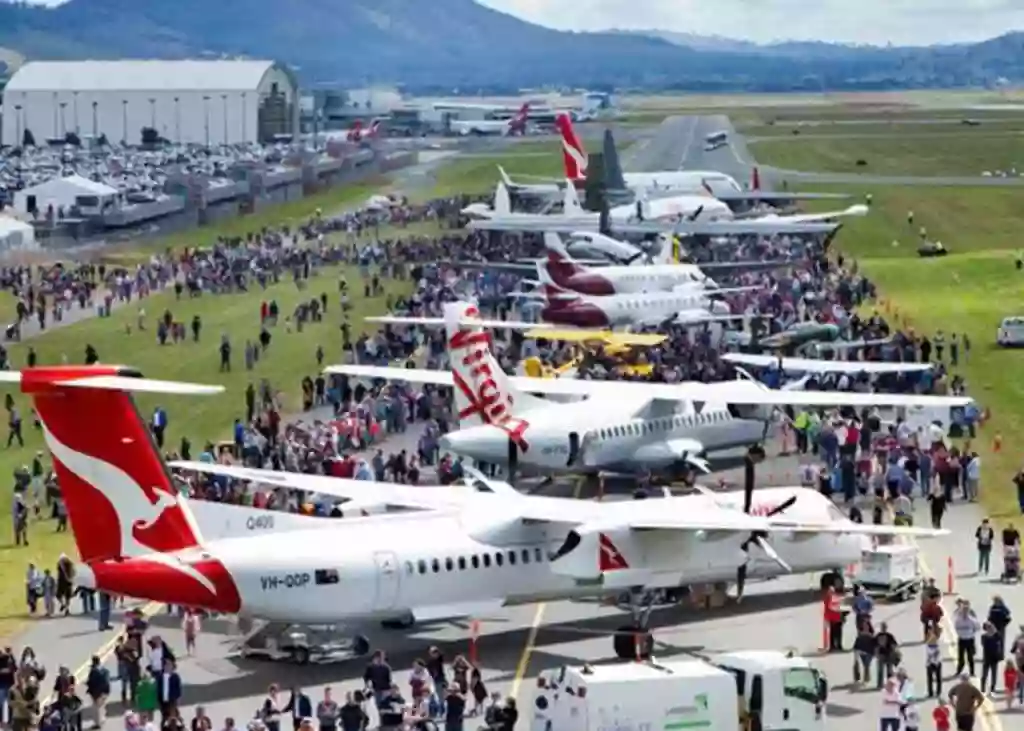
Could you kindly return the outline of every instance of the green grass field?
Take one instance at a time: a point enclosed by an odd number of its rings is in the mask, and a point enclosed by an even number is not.
[[[257,287],[246,294],[212,295],[177,301],[172,292],[160,293],[142,302],[115,309],[112,318],[86,320],[37,337],[9,349],[14,366],[23,365],[30,345],[37,352],[40,364],[83,361],[86,344],[93,344],[103,362],[123,363],[137,367],[148,377],[225,385],[226,393],[217,397],[139,399],[140,411],[146,419],[159,402],[169,413],[166,449],[176,449],[186,434],[197,451],[207,442],[229,437],[233,418],[244,414],[244,392],[248,383],[266,379],[284,395],[286,414],[301,410],[299,382],[303,376],[317,374],[316,348],[323,346],[326,364],[341,360],[341,316],[338,297],[338,278],[345,276],[353,293],[350,315],[353,336],[367,329],[363,317],[385,311],[384,297],[363,299],[360,272],[352,267],[327,267],[300,292],[289,278],[263,292]],[[149,241],[138,247],[123,247],[109,258],[130,260],[158,248],[206,245],[218,236],[238,235],[270,225],[301,222],[319,207],[326,215],[363,203],[376,187],[371,184],[333,189],[307,199],[264,210],[256,215],[164,239]],[[5,577],[0,592],[0,636],[11,637],[26,617],[22,579],[28,561],[52,567],[61,551],[74,552],[68,534],[54,534],[51,521],[31,524],[29,548],[15,548],[9,519],[0,530],[0,576]],[[268,352],[251,372],[244,370],[244,343],[258,336],[260,302],[265,299],[278,301],[281,317]],[[155,320],[169,309],[176,320],[188,324],[195,313],[204,321],[200,342],[159,346],[154,335]],[[32,428],[28,400],[15,397],[25,420],[26,447],[0,450],[0,473],[9,476],[20,466],[30,462],[35,451],[43,447],[41,435]],[[318,296],[327,292],[328,308],[324,322],[307,325],[301,333],[283,322],[299,302]],[[218,344],[223,333],[228,333],[234,349],[232,373],[220,373]],[[434,227],[418,225],[407,230],[383,229],[381,238],[431,233]],[[408,292],[409,283],[386,283],[388,294]],[[10,515],[10,490],[0,498],[0,512]],[[137,330],[140,303],[145,310],[146,332]]]
[[[879,175],[921,175],[928,176],[957,175],[980,175],[985,171],[1024,170],[1024,134],[1013,133],[995,134],[975,134],[966,132],[924,136],[914,134],[852,138],[831,138],[803,139],[799,137],[756,141],[749,144],[751,154],[761,163],[792,170],[874,174]],[[857,165],[858,160],[864,160],[867,165]]]
[[[928,136],[971,135],[980,137],[1024,131],[1024,121],[1017,117],[980,120],[979,126],[964,125],[961,118],[937,118],[931,121],[899,118],[881,121],[867,120],[857,120],[764,124],[759,120],[754,124],[741,125],[736,128],[749,140],[760,138],[811,139],[819,137],[904,136]]]
[[[1017,447],[1024,438],[1024,383],[1015,375],[1022,371],[1024,353],[995,347],[995,332],[1003,316],[1024,313],[1024,273],[1014,267],[1014,256],[1020,246],[1019,231],[1024,221],[1017,190],[1006,189],[876,186],[848,192],[872,193],[872,210],[866,218],[849,220],[837,239],[838,250],[855,259],[863,272],[878,285],[881,300],[869,308],[929,336],[941,328],[946,334],[966,333],[973,343],[970,361],[956,369],[967,381],[969,393],[992,412],[992,417],[971,445],[983,459],[982,501],[991,515],[1005,519],[1020,514],[1011,477],[1021,465]],[[926,227],[929,238],[942,241],[952,253],[943,259],[922,259],[916,255],[920,226]],[[993,448],[995,434],[1002,434],[1004,448],[997,453]],[[914,225],[908,225],[907,211],[914,211]]]
[[[847,220],[836,242],[840,251],[853,258],[881,291],[876,309],[921,333],[966,333],[972,341],[971,358],[956,369],[966,380],[969,391],[993,416],[971,445],[983,458],[982,500],[992,516],[1007,518],[1020,514],[1011,478],[1021,466],[1018,447],[1024,437],[1024,383],[1015,376],[1022,369],[1022,353],[995,347],[995,332],[1003,316],[1024,313],[1024,273],[1014,267],[1024,216],[1018,188],[881,186],[816,186],[826,190],[843,190],[861,197],[872,194],[872,209],[866,218]],[[1017,137],[978,134],[980,128],[965,128],[962,134],[939,137],[910,134],[894,135],[876,140],[799,140],[756,143],[750,147],[758,162],[813,171],[842,169],[851,154],[850,144],[858,145],[857,155],[869,160],[868,172],[880,174],[978,174],[982,169],[1009,168],[1018,154],[1024,163],[1024,148]],[[922,225],[930,240],[942,241],[951,254],[941,259],[921,259],[916,253]],[[996,434],[1002,436],[1003,450],[994,450]],[[908,223],[908,212],[914,213],[914,224]]]

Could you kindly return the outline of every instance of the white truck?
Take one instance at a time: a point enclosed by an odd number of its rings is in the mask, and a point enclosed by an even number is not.
[[[663,663],[631,663],[599,666],[565,667],[542,672],[537,679],[537,691],[533,702],[531,731],[688,731],[692,729],[711,731],[734,731],[751,728],[763,731],[823,731],[826,727],[827,684],[824,677],[804,659],[772,651],[743,651],[718,655],[707,659],[690,659]],[[750,723],[752,716],[760,722]]]

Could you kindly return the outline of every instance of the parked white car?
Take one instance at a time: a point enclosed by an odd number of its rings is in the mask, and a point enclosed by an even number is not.
[[[1020,316],[1011,316],[1003,319],[997,332],[997,344],[1002,347],[1019,347],[1024,346],[1024,317]]]

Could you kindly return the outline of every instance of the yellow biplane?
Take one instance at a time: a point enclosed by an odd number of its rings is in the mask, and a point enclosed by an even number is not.
[[[623,355],[633,348],[656,346],[668,340],[665,335],[653,333],[631,333],[591,330],[557,330],[545,328],[526,331],[525,336],[530,338],[577,343],[582,349],[600,347],[609,355]],[[523,375],[541,378],[574,377],[576,372],[584,357],[581,352],[567,363],[557,368],[544,366],[537,357],[526,358],[522,363]],[[652,364],[641,363],[622,366],[632,375],[648,375],[653,369]]]

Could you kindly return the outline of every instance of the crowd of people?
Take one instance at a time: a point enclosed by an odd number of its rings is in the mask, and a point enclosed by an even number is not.
[[[301,288],[321,266],[343,262],[362,268],[360,282],[338,281],[337,304],[379,291],[381,279],[406,278],[414,283],[412,295],[388,299],[390,312],[439,317],[443,303],[470,297],[492,316],[532,317],[531,306],[510,294],[522,285],[517,274],[457,268],[457,260],[512,261],[540,256],[540,242],[532,236],[493,237],[457,231],[465,199],[453,198],[416,207],[405,202],[331,218],[318,215],[303,225],[217,242],[208,249],[160,255],[129,269],[89,264],[1,270],[0,283],[18,295],[20,323],[58,321],[75,306],[106,317],[115,306],[139,306],[136,328],[154,327],[160,342],[201,337],[202,322],[177,323],[168,311],[153,325],[144,303],[150,291],[172,287],[177,298],[221,295],[260,288],[289,277]],[[311,373],[301,378],[303,414],[288,419],[272,383],[252,384],[229,439],[220,444],[162,444],[166,416],[153,415],[154,434],[169,458],[227,459],[253,466],[381,481],[446,483],[461,478],[461,459],[438,451],[439,437],[457,426],[450,396],[444,389],[373,383]],[[960,432],[973,436],[984,415],[969,406],[943,427],[916,424],[873,409],[857,415],[823,410],[787,411],[781,422],[784,450],[801,454],[804,483],[845,501],[854,520],[865,520],[863,506],[870,506],[872,521],[909,519],[915,499],[928,500],[935,526],[951,501],[976,499],[981,486],[981,459],[970,447],[954,448],[948,437]],[[967,386],[955,371],[971,354],[967,337],[920,334],[880,313],[865,317],[855,311],[875,296],[874,288],[853,263],[796,240],[748,238],[740,242],[740,258],[802,260],[788,269],[738,274],[730,283],[759,288],[729,296],[731,306],[770,335],[807,321],[836,324],[849,340],[885,340],[864,350],[864,359],[939,363],[931,373],[879,377],[836,375],[811,378],[808,388],[961,394]],[[291,717],[295,728],[352,731],[365,728],[372,715],[388,731],[431,720],[449,730],[461,729],[463,715],[477,715],[489,729],[512,730],[517,718],[514,702],[490,696],[480,675],[464,657],[450,663],[433,653],[413,668],[407,693],[397,686],[384,656],[378,653],[367,668],[363,687],[346,692],[344,703],[327,693],[317,703],[296,687],[287,699],[273,686],[250,728],[277,731],[284,717]],[[495,337],[498,359],[510,372],[529,354],[554,367],[576,360],[581,378],[711,382],[736,378],[735,368],[719,356],[731,347],[728,333],[669,324],[664,345],[620,355],[553,341],[525,341],[516,335]],[[113,680],[121,681],[126,729],[146,728],[158,718],[162,729],[175,731],[186,723],[178,709],[190,701],[180,695],[174,652],[159,636],[147,636],[144,617],[131,616],[126,640],[118,651],[116,676],[90,673],[83,690],[72,688],[66,708],[82,708],[71,696],[91,698],[101,720]],[[867,597],[855,597],[854,672],[859,683],[873,677],[883,694],[883,719],[895,718],[915,729],[909,669],[900,643],[882,622],[875,626]],[[413,327],[387,327],[369,336],[341,330],[346,357],[365,363],[411,362],[437,369],[448,366],[444,332]],[[227,480],[180,475],[191,497],[330,516],[342,515],[338,505],[294,492]],[[58,568],[30,568],[25,587],[33,610],[49,615],[65,611],[66,579]],[[313,291],[302,312],[281,313],[272,299],[260,308],[261,332],[269,332],[279,319],[299,327],[329,306]],[[1008,698],[1024,683],[1009,684],[1009,667],[1024,669],[1024,636],[1007,643],[1008,608],[1004,623],[987,621],[1000,635],[999,653],[1012,657],[1002,678]],[[380,226],[398,227],[424,220],[446,221],[450,231],[439,236],[409,235],[381,241]],[[974,640],[980,640],[984,664],[987,630],[975,617],[978,627],[968,634],[966,621],[954,621],[967,672],[973,675]],[[924,626],[929,696],[944,698],[930,666],[940,633],[937,621]],[[388,451],[387,437],[421,425],[416,452]],[[40,466],[59,531],[66,525],[56,483]],[[953,719],[977,700],[960,682],[950,692]],[[32,680],[23,660],[15,665],[9,690]],[[756,372],[767,385],[779,386],[786,375],[770,367]],[[245,363],[258,356],[260,337],[245,345]],[[213,726],[198,706],[193,731]],[[22,493],[36,483],[35,464],[22,479]],[[183,621],[195,639],[199,617],[187,613]],[[110,598],[100,597],[101,624],[109,620]],[[698,252],[698,259],[715,260],[725,256],[711,249]],[[83,610],[90,610],[96,599],[84,593]],[[221,353],[230,369],[231,343]]]

